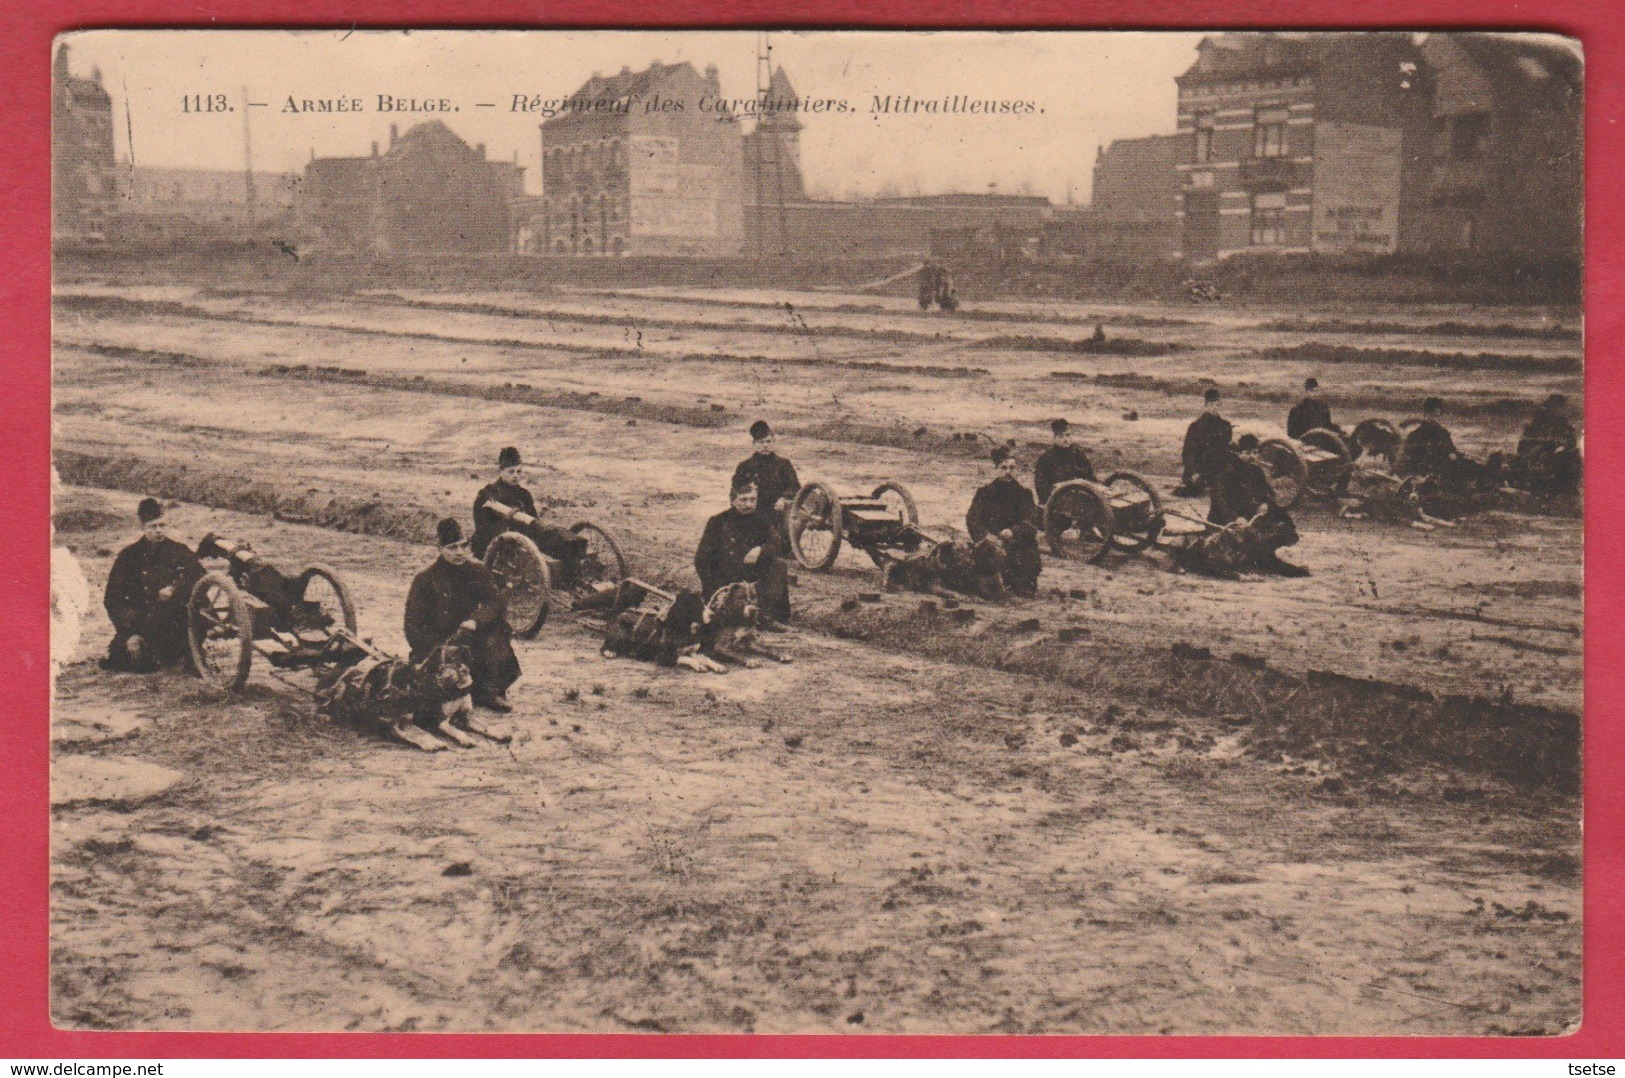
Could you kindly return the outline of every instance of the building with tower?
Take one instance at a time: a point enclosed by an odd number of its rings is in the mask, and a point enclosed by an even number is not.
[[[758,103],[754,130],[744,136],[745,220],[746,250],[753,254],[780,255],[790,252],[789,207],[806,202],[800,158],[800,136],[803,126],[798,116],[800,102],[782,66],[772,72],[765,96]]]
[[[111,99],[104,87],[99,69],[86,78],[73,76],[70,69],[68,44],[61,44],[55,54],[52,76],[52,159],[53,181],[52,221],[54,239],[101,239],[106,236],[115,211],[117,193]]]

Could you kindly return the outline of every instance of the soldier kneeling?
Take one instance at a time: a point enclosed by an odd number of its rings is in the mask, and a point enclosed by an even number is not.
[[[1002,596],[1005,590],[1003,579],[1007,558],[1003,545],[990,536],[976,543],[956,539],[929,545],[922,541],[917,552],[888,562],[882,572],[886,590],[906,590],[932,595],[938,586],[973,597],[992,599]]]

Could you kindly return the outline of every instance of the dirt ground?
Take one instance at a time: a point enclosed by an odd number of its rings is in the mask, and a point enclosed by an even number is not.
[[[59,682],[57,759],[171,768],[175,784],[142,799],[62,800],[56,808],[53,957],[57,1022],[94,1028],[1113,1033],[1559,1033],[1580,1015],[1579,805],[1570,797],[1469,779],[1465,788],[1447,763],[1420,764],[1401,786],[1333,782],[1335,760],[1268,760],[1244,752],[1234,725],[1167,706],[1122,706],[1051,681],[800,630],[788,638],[795,664],[709,677],[602,659],[584,628],[563,621],[523,646],[514,746],[428,756],[313,718],[298,691],[258,677],[242,700],[214,697],[179,675],[149,680],[70,663]],[[801,474],[853,493],[894,478],[911,487],[928,527],[959,526],[991,441],[1041,442],[1048,417],[1067,414],[1100,467],[1132,467],[1171,487],[1193,379],[1212,378],[1239,429],[1278,434],[1291,391],[1316,373],[1345,426],[1369,413],[1404,419],[1429,392],[1462,406],[1580,391],[1579,342],[1544,332],[1572,314],[1515,310],[1349,311],[1342,318],[1389,327],[1364,334],[1271,329],[1292,311],[1003,305],[984,318],[935,318],[868,296],[709,293],[294,296],[80,282],[60,290],[55,382],[58,451],[199,475],[249,476],[308,501],[341,496],[464,516],[500,445],[519,444],[559,517],[597,519],[626,539],[639,572],[679,579],[758,415],[772,419]],[[1157,553],[1095,566],[1046,561],[1041,598],[995,615],[1087,624],[1094,640],[1155,650],[1181,642],[1261,656],[1283,671],[1319,670],[1578,712],[1581,698],[1581,519],[1511,507],[1429,535],[1305,510],[1293,556],[1313,577],[1226,583],[1174,574]],[[359,596],[363,630],[398,648],[404,588],[429,548],[182,502],[173,513],[178,537],[240,533],[286,566],[329,562]],[[129,536],[134,493],[71,488],[59,506],[60,533],[99,591],[110,556]],[[1179,347],[1159,358],[987,347],[993,337],[1087,338],[1101,314],[1112,334]],[[864,557],[848,552],[830,574],[799,574],[798,602],[829,604],[879,583]],[[1460,443],[1478,453],[1513,441],[1519,420],[1484,407],[1452,423]],[[1317,365],[1259,354],[1318,340],[1372,351],[1370,362]],[[1517,369],[1477,371],[1430,364],[1429,353],[1518,357]],[[549,407],[502,398],[519,385],[569,397]],[[312,380],[298,365],[366,371],[368,379]],[[99,608],[86,632],[93,651],[108,633]],[[1127,388],[1094,375],[1149,375]]]

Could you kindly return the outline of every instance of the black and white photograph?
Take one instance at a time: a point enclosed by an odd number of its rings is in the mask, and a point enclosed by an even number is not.
[[[52,336],[50,1020],[57,1029],[123,1031],[1562,1037],[1582,1023],[1584,50],[1576,39],[1534,32],[1230,30],[1169,31],[116,29],[62,33],[51,46]]]

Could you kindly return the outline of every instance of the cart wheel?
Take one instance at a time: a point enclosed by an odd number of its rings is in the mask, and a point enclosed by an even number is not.
[[[917,507],[912,495],[902,484],[892,481],[887,481],[876,487],[871,497],[885,502],[888,511],[906,525],[917,526],[919,518]]]
[[[1316,490],[1325,494],[1334,495],[1345,491],[1352,468],[1354,456],[1350,443],[1336,431],[1318,427],[1307,432],[1298,440],[1305,445],[1332,455],[1336,460],[1320,463],[1311,477]]]
[[[504,532],[493,539],[486,551],[485,564],[501,582],[506,593],[506,620],[514,634],[529,639],[538,633],[547,620],[552,604],[551,576],[546,559],[529,537],[515,532]]]
[[[581,563],[579,584],[613,583],[617,584],[629,576],[629,564],[617,542],[604,528],[590,521],[582,521],[571,525],[570,532],[589,540],[588,550]]]
[[[334,571],[326,565],[318,563],[309,566],[300,574],[301,597],[305,602],[317,604],[329,627],[341,627],[353,635],[358,631],[354,605],[346,589]]]
[[[818,482],[810,482],[801,488],[786,510],[786,526],[791,550],[798,564],[807,569],[815,571],[827,570],[835,561],[842,543],[843,514],[840,501],[826,485]]]
[[[1113,510],[1113,546],[1126,553],[1138,553],[1153,545],[1164,524],[1160,497],[1148,481],[1137,473],[1125,471],[1109,474],[1104,484],[1113,500],[1120,495],[1144,494],[1147,500],[1142,504],[1136,497],[1133,505],[1124,510]]]
[[[1043,511],[1045,531],[1052,551],[1058,555],[1097,562],[1113,547],[1114,521],[1106,488],[1085,480],[1071,480],[1057,485],[1047,500]],[[1066,538],[1069,531],[1076,532],[1076,540]]]
[[[247,681],[253,655],[253,628],[252,617],[245,596],[227,574],[217,571],[208,573],[195,584],[188,602],[188,634],[194,669],[210,688],[240,692]]]
[[[1307,468],[1296,447],[1288,439],[1272,438],[1262,442],[1258,450],[1258,455],[1279,506],[1289,510],[1295,507],[1301,498],[1307,485]]]
[[[1369,418],[1356,425],[1350,439],[1358,454],[1384,458],[1391,469],[1397,464],[1399,453],[1404,441],[1404,434],[1391,422],[1382,418]]]

